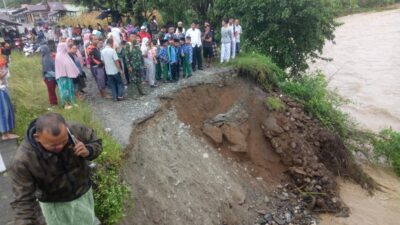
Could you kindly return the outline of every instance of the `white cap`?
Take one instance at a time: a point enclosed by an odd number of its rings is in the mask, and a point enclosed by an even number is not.
[[[146,27],[145,26],[141,26],[141,29],[146,29]]]

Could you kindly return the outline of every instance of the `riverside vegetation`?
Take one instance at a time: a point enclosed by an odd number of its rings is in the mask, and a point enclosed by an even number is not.
[[[335,93],[335,92],[328,90],[327,82],[323,74],[319,72],[312,74],[304,74],[293,78],[286,74],[273,63],[270,58],[259,54],[254,53],[252,54],[245,54],[239,57],[230,64],[237,68],[240,74],[254,80],[261,86],[268,90],[272,87],[303,104],[306,111],[312,114],[325,126],[339,135],[345,142],[348,150],[355,150],[365,152],[364,146],[372,146],[375,154],[371,156],[371,160],[380,156],[386,157],[396,172],[400,177],[400,133],[395,131],[390,128],[382,130],[379,134],[375,134],[369,131],[364,131],[358,130],[355,122],[345,113],[340,110],[340,106],[348,101]],[[271,97],[266,100],[266,105],[275,110],[280,108],[280,101],[275,97]]]

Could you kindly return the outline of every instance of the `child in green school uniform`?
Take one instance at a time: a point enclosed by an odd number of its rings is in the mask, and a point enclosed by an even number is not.
[[[193,48],[191,44],[191,38],[189,35],[185,40],[185,44],[183,47],[183,63],[183,77],[186,78],[191,77],[192,75],[192,70],[193,52]]]
[[[161,45],[160,50],[158,53],[158,58],[160,59],[162,70],[163,78],[164,82],[166,82],[170,80],[169,74],[170,74],[169,64],[168,49],[168,40],[163,40],[165,39],[161,40]]]

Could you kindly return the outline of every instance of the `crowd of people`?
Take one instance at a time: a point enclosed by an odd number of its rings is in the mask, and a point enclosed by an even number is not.
[[[201,32],[198,22],[193,22],[190,28],[185,29],[182,22],[171,24],[158,28],[157,20],[154,16],[149,22],[144,24],[140,27],[129,24],[125,25],[112,23],[105,29],[100,24],[95,28],[83,26],[47,28],[42,32],[46,41],[41,49],[43,57],[43,76],[48,89],[50,104],[53,106],[58,104],[55,93],[55,86],[59,86],[61,105],[68,110],[75,104],[75,99],[81,97],[85,86],[85,66],[89,68],[95,80],[101,97],[118,101],[124,100],[126,87],[132,83],[136,86],[140,94],[145,94],[141,85],[146,84],[153,88],[157,87],[160,82],[176,82],[180,79],[192,76],[194,71],[203,69],[203,57],[206,62],[206,68],[210,67],[213,59],[217,53],[217,46],[215,38],[215,32],[209,22],[205,22]],[[222,21],[221,36],[221,52],[220,63],[227,62],[240,52],[240,37],[242,30],[238,20],[230,19]],[[51,62],[51,49],[58,50],[52,55],[55,55],[55,67]],[[50,46],[58,42],[57,48]],[[111,97],[108,93],[107,89],[111,89]]]
[[[147,84],[152,88],[156,88],[160,82],[176,82],[180,79],[191,77],[196,70],[203,70],[203,56],[206,61],[206,67],[210,67],[212,60],[216,55],[216,43],[214,30],[207,21],[204,25],[204,30],[200,31],[198,23],[193,22],[190,28],[185,29],[182,22],[178,22],[176,27],[172,24],[159,28],[154,16],[151,21],[142,25],[139,29],[129,23],[125,26],[112,24],[105,30],[100,26],[95,29],[77,26],[72,29],[63,26],[59,31],[46,27],[37,31],[28,31],[29,39],[41,41],[40,51],[42,58],[42,77],[47,88],[50,105],[49,110],[60,103],[63,108],[68,109],[77,106],[76,99],[82,99],[86,85],[86,71],[90,71],[97,85],[99,93],[102,98],[118,101],[124,100],[127,86],[132,83],[136,85],[139,93],[143,95],[142,85]],[[32,121],[28,128],[24,139],[17,151],[10,170],[15,198],[11,204],[15,212],[15,224],[62,224],[67,225],[82,224],[87,225],[100,224],[95,215],[89,161],[95,159],[102,151],[102,143],[91,128],[67,121],[58,113],[47,113]],[[7,78],[9,77],[10,47],[0,38],[0,131],[2,140],[18,138],[12,131],[15,127],[15,116],[8,90]],[[222,21],[221,36],[221,63],[229,61],[240,51],[240,35],[242,31],[238,20],[231,19]],[[57,86],[59,91],[59,102],[56,93]]]
[[[104,28],[99,24],[94,28],[90,26],[57,26],[49,27],[45,25],[25,31],[27,36],[30,40],[40,42],[40,50],[42,57],[42,76],[47,88],[50,106],[47,110],[52,110],[55,106],[60,105],[67,110],[77,105],[77,99],[83,99],[85,91],[87,74],[88,70],[94,78],[101,98],[123,101],[126,97],[126,90],[131,83],[137,88],[139,94],[144,95],[143,84],[155,89],[161,83],[176,82],[180,79],[191,77],[196,70],[203,70],[203,58],[207,68],[211,67],[213,60],[217,55],[217,41],[215,37],[215,31],[207,20],[201,28],[199,23],[193,22],[189,28],[185,28],[183,22],[172,23],[159,27],[155,16],[148,22],[143,23],[140,27],[131,23],[129,16],[124,26],[123,23],[110,23],[108,27]],[[5,47],[3,39],[2,44],[2,72],[0,76],[0,105],[4,105],[0,118],[0,129],[3,139],[15,137],[9,132],[15,127],[15,120],[11,101],[7,91],[8,61],[10,51]],[[220,45],[220,62],[224,63],[234,58],[240,51],[240,37],[242,30],[238,19],[230,19],[222,21]],[[59,93],[59,100],[56,93],[57,86]],[[2,113],[7,109],[9,113]]]

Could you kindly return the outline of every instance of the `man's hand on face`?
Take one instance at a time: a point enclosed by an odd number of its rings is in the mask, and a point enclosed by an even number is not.
[[[89,151],[83,143],[78,140],[77,139],[77,143],[74,147],[74,151],[75,155],[82,157],[84,157],[84,158],[89,156],[90,152]]]

